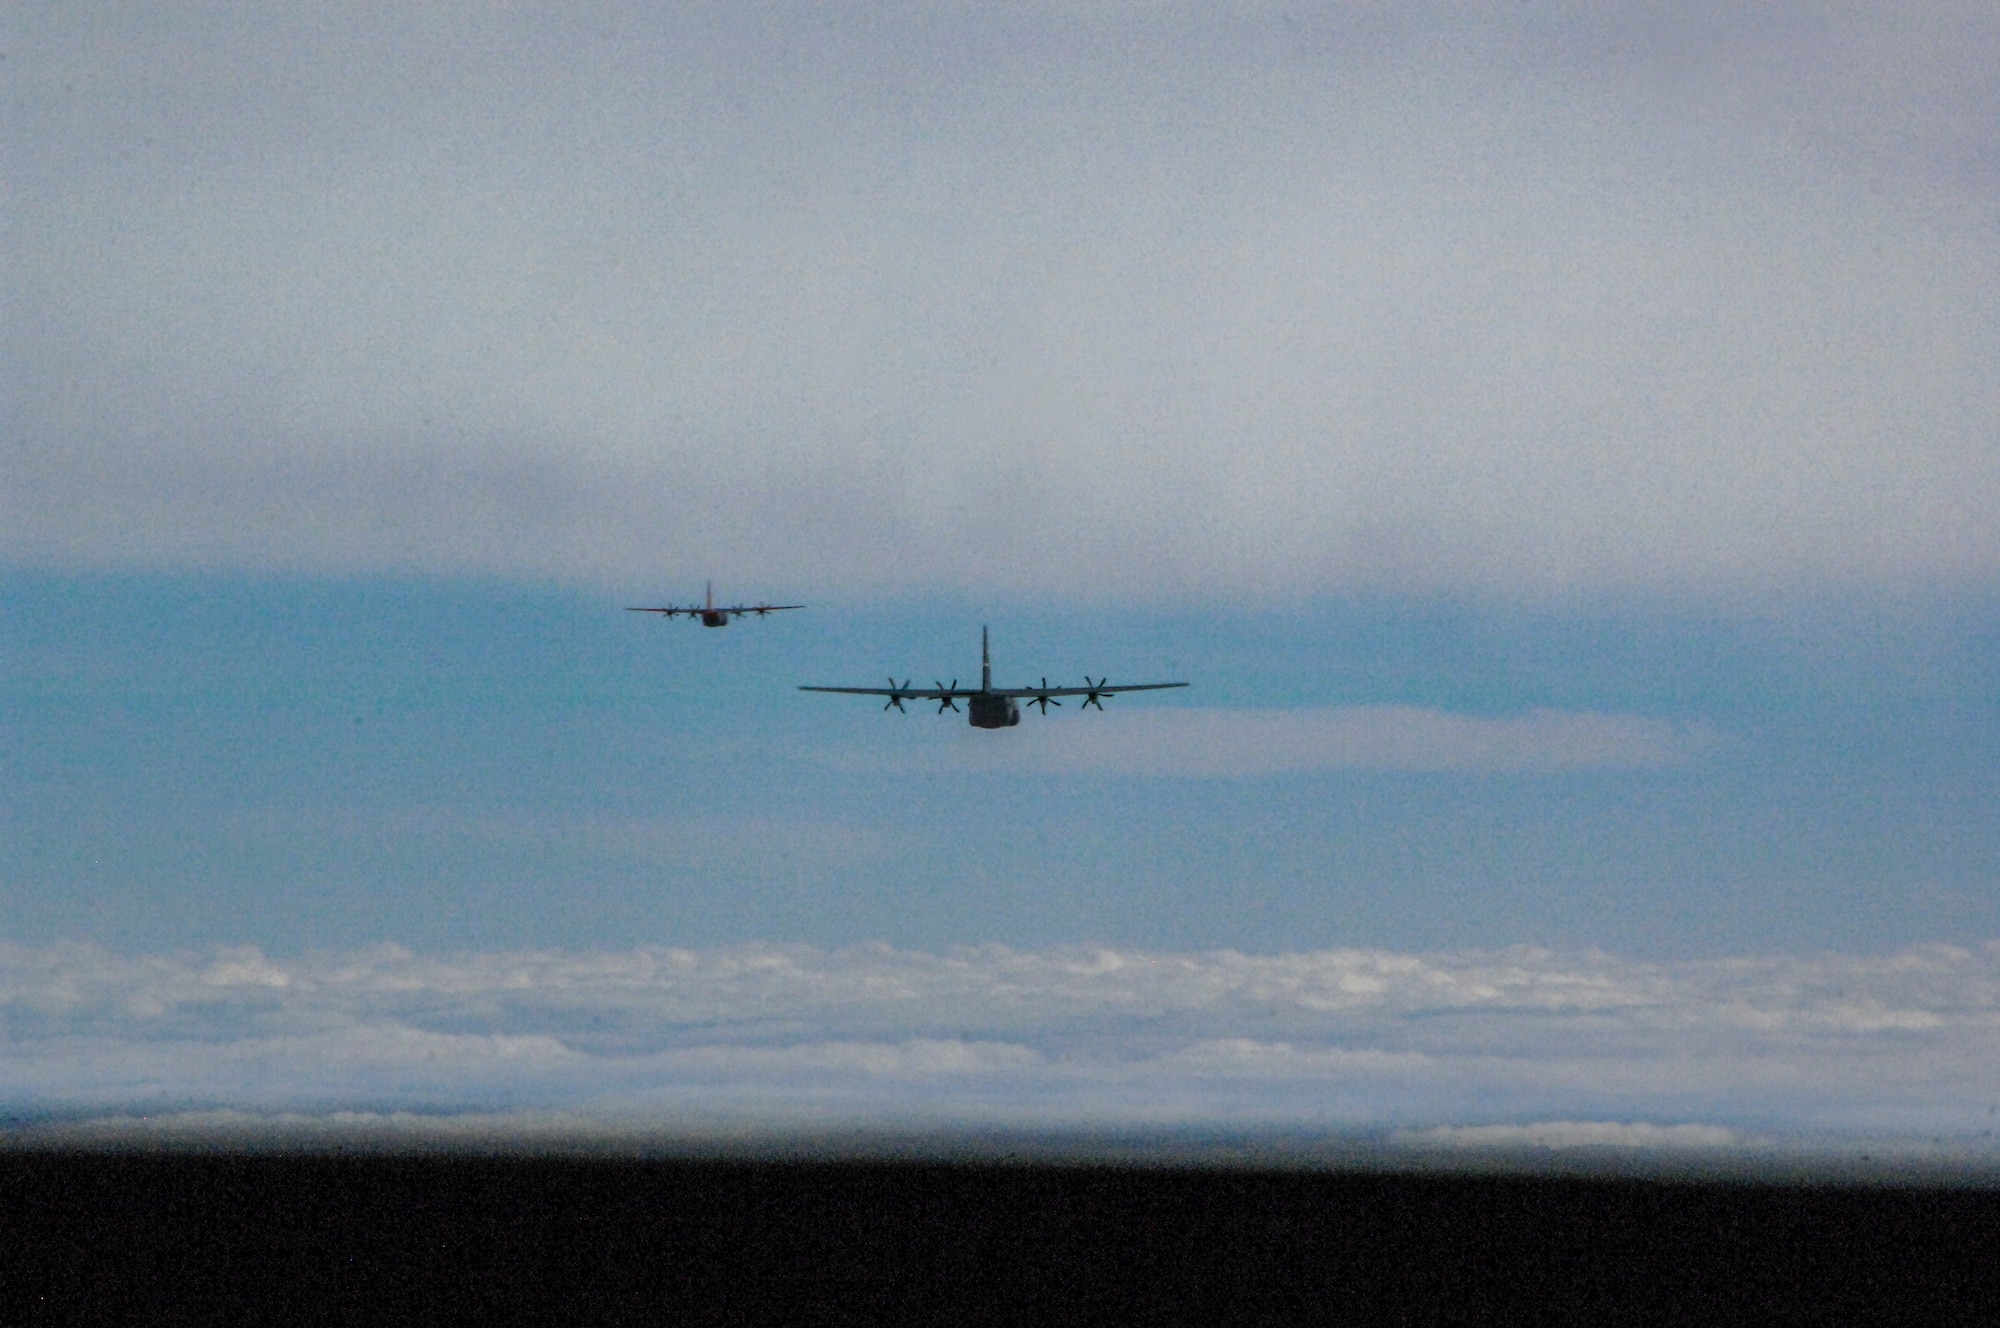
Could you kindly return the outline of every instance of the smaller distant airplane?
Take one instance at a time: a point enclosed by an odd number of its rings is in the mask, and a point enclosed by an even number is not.
[[[714,603],[712,581],[707,583],[705,601],[702,605],[650,607],[628,607],[627,611],[663,614],[668,620],[680,614],[699,619],[703,627],[718,628],[727,626],[731,618],[751,614],[761,617],[771,612],[802,608],[803,605],[776,605],[764,604],[719,606]]]
[[[801,686],[802,691],[888,697],[883,710],[893,708],[904,714],[903,700],[938,701],[940,713],[957,710],[956,699],[967,699],[970,725],[988,730],[1020,725],[1023,697],[1027,706],[1039,706],[1045,716],[1050,705],[1061,706],[1060,697],[1083,697],[1078,710],[1103,707],[1101,698],[1127,692],[1188,687],[1187,682],[1172,682],[1110,685],[1107,677],[1093,682],[1086,674],[1084,687],[1049,686],[1045,677],[1039,687],[999,688],[993,687],[987,629],[982,627],[982,661],[981,684],[978,688],[958,688],[956,678],[948,688],[941,681],[932,689],[912,688],[908,679],[898,685],[891,675],[889,688]]]

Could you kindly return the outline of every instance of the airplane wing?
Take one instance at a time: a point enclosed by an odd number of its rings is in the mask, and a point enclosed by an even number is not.
[[[998,688],[984,692],[976,688],[927,688],[905,687],[871,688],[816,686],[799,686],[802,691],[938,700],[988,695],[1016,698],[1082,696],[1110,696],[1124,692],[1180,688],[1190,686],[1185,682],[1067,687]]]
[[[711,612],[724,613],[736,616],[751,614],[761,616],[769,612],[797,609],[807,607],[803,605],[778,605],[759,604],[753,605],[718,606]]]
[[[1129,684],[1071,687],[1039,687],[995,689],[993,694],[1016,698],[1030,697],[1103,696],[1115,695],[1123,692],[1180,688],[1190,686],[1185,681],[1147,684]]]
[[[703,611],[698,607],[671,606],[657,607],[644,607],[628,606],[626,611],[657,613],[665,615],[670,618],[682,614],[693,616]]]
[[[915,699],[938,700],[969,697],[979,695],[979,688],[870,688],[807,686],[801,685],[798,690],[814,692],[866,695]]]

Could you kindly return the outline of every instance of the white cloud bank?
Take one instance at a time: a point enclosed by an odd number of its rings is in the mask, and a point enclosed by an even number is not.
[[[1710,729],[1633,715],[1542,710],[1508,717],[1479,717],[1409,706],[1358,706],[1273,710],[1170,707],[1126,711],[1066,724],[1043,724],[1031,715],[1003,747],[955,732],[887,758],[908,768],[935,772],[1000,770],[1046,773],[1235,777],[1354,770],[1418,773],[1502,774],[1600,770],[1656,770],[1685,765],[1724,740]],[[885,757],[871,749],[867,768],[880,768]]]
[[[2000,566],[2000,233],[1995,230],[2000,14],[1989,4],[1684,7],[1432,3],[1390,6],[585,6],[546,11],[350,6],[331,11],[66,5],[18,10],[5,31],[0,381],[0,558],[52,564],[479,570],[628,582],[724,569],[740,584],[913,589],[1011,584],[1076,595],[1206,596],[1370,585],[1491,588],[1992,579]]]
[[[1548,1149],[1600,1148],[1667,1149],[1708,1149],[1736,1147],[1741,1141],[1740,1133],[1720,1126],[1691,1124],[1661,1126],[1649,1123],[1548,1121],[1521,1125],[1443,1126],[1421,1131],[1408,1131],[1402,1137],[1410,1143],[1461,1148],[1525,1148]]]
[[[1936,1139],[1973,1156],[2000,1154],[2000,942],[1973,948],[1934,946],[1883,956],[1758,957],[1659,964],[1537,950],[1421,955],[1352,950],[1276,955],[980,948],[932,954],[873,946],[841,951],[762,945],[711,951],[417,955],[393,947],[276,961],[253,950],[127,957],[88,945],[0,949],[0,1105],[18,1121],[234,1112],[246,1119],[464,1118],[474,1130],[561,1132],[550,1121],[662,1131],[847,1126],[1161,1129],[1197,1127],[1402,1130],[1401,1141],[1423,1147],[1716,1149],[1781,1137]]]

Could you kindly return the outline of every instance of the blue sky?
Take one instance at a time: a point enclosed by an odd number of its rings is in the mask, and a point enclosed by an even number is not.
[[[716,631],[629,614],[603,596],[480,582],[18,575],[7,584],[8,919],[19,939],[81,937],[138,948],[251,943],[279,952],[380,942],[503,947],[889,941],[898,945],[1098,943],[1175,948],[1559,944],[1676,958],[1765,949],[1865,949],[1993,935],[2000,850],[2000,720],[1990,603],[1806,606],[1774,621],[1654,604],[1556,607],[1372,597],[1260,612],[838,602]],[[994,621],[999,678],[1188,677],[1184,695],[1115,698],[1109,713],[1029,715],[1019,731],[975,732],[957,716],[883,714],[878,701],[798,694],[798,682],[868,685],[886,675],[970,679],[981,620]],[[1461,729],[1410,747],[1402,716],[1504,725],[1571,716],[1603,717],[1605,743],[1573,757],[1495,754]],[[1270,760],[1285,729],[1311,741]],[[1353,723],[1388,715],[1386,736]]]
[[[609,1102],[654,1071],[715,1108],[698,1071],[796,1039],[785,1103],[846,1056],[1112,1055],[1077,1093],[1208,1063],[1236,1042],[1311,1061],[1294,1102],[1380,1069],[1379,1119],[1412,1130],[1591,1122],[1734,1130],[1870,1119],[1971,1129],[1949,1093],[1897,1108],[1891,1073],[1818,1115],[1750,1070],[1760,1056],[1802,1056],[1822,1088],[1868,1064],[1996,1063],[1989,968],[2000,912],[2000,27],[1991,6],[1050,4],[421,7],[17,6],[0,29],[0,866],[6,1050],[46,1104],[328,1104],[271,1087],[318,1053],[299,1028],[352,1027],[357,1084],[406,1074],[394,1048],[461,1034],[483,1085],[533,1036],[560,1082],[590,1025],[347,1002],[343,965],[474,963],[561,987],[606,954],[755,969],[775,955],[856,984],[995,945],[1048,975],[1098,952],[1190,983],[1167,1006],[1204,1009],[1221,960],[1458,974],[1522,964],[1559,987],[1607,963],[1692,1021],[1721,1040],[1714,1098],[1592,1096],[1558,1073],[1524,1096],[1405,1095],[1366,1017],[1269,1024],[1263,995],[1179,1031],[1043,1004],[1029,1036],[986,1025],[977,982],[927,1017],[839,1028],[756,989],[563,1094],[522,1090],[540,1110]],[[1188,679],[1191,688],[989,732],[796,686],[971,679],[987,623],[1001,680]],[[721,593],[812,605],[720,633],[623,614],[621,605],[695,596],[710,576]],[[1638,1085],[1700,1071],[1692,1042],[1659,1060],[1642,1020],[1596,1036]],[[238,990],[291,993],[238,1026],[237,1073],[202,1060]],[[1704,1011],[1702,985],[1737,960],[1771,976],[1735,1013]],[[1593,1016],[1568,1011],[1521,1035],[1520,1064],[1553,1062]],[[1475,1030],[1434,1054],[1480,1082]],[[1788,965],[1830,964],[1796,1010]]]

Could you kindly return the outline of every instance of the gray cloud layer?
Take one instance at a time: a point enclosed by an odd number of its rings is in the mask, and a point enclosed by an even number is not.
[[[496,570],[618,580],[720,568],[767,583],[962,586],[992,574],[1066,591],[1176,593],[1384,584],[1488,587],[1989,578],[2000,568],[2000,236],[1994,225],[2000,21],[1988,5],[1627,9],[1435,6],[901,8],[569,7],[541,18],[477,8],[17,9],[6,35],[4,445],[0,450],[0,556],[33,562]]]
[[[877,770],[884,764],[928,771],[995,771],[1129,775],[1241,777],[1339,770],[1482,774],[1661,769],[1686,764],[1723,740],[1707,728],[1630,715],[1542,710],[1509,717],[1477,717],[1411,706],[1349,706],[1280,710],[1169,708],[1123,712],[1078,724],[1045,724],[1032,719],[1003,747],[953,734],[919,734],[922,745],[889,756],[872,749],[864,757],[835,757],[836,763]]]
[[[670,1129],[700,1122],[1144,1127],[1218,1125],[1402,1128],[1433,1146],[1693,1146],[1816,1133],[1847,1138],[1934,1136],[1990,1155],[2000,1099],[2000,943],[1973,949],[1930,947],[1884,956],[1765,957],[1659,964],[1537,950],[1421,955],[1354,950],[1274,955],[984,948],[930,954],[873,946],[838,952],[767,944],[723,950],[417,955],[393,947],[275,962],[253,949],[127,957],[89,946],[0,947],[0,1080],[10,1112],[390,1112],[539,1112]]]

